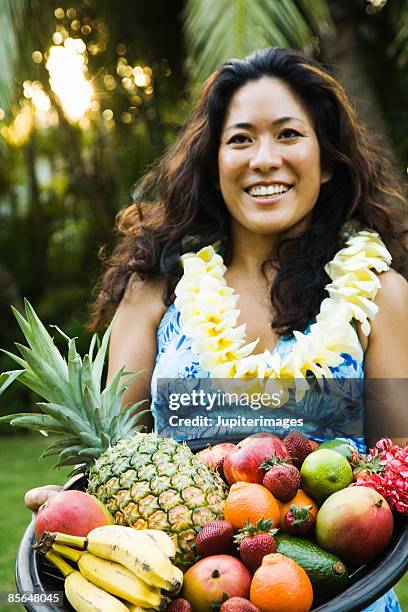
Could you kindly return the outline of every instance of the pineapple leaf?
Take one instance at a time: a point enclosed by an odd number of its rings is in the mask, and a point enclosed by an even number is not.
[[[76,349],[75,339],[70,339],[68,343],[68,374],[70,386],[75,403],[78,407],[81,414],[85,414],[82,406],[82,387],[81,380],[82,360]]]
[[[97,435],[100,435],[101,429],[102,431],[102,426],[99,409],[96,407],[93,412],[93,419],[94,429],[96,433],[97,431]]]
[[[52,399],[47,389],[41,382],[35,374],[29,370],[25,370],[19,377],[18,380],[23,384],[42,397],[50,401]]]
[[[7,388],[18,376],[24,372],[24,370],[15,370],[6,372],[0,374],[0,396]]]
[[[68,405],[72,403],[72,397],[66,377],[63,380],[58,373],[47,363],[29,348],[16,342],[17,347],[28,364],[29,367],[40,381],[43,381],[49,391],[48,395],[52,397],[52,401],[61,401],[62,398]]]
[[[90,345],[88,354],[90,362],[92,363],[93,361],[93,356],[95,348],[96,347],[98,351],[100,347],[100,342],[99,337],[95,332],[92,337]]]
[[[101,439],[94,434],[90,434],[89,432],[84,432],[82,431],[78,433],[78,437],[82,440],[83,445],[91,446],[95,448],[101,448]]]
[[[107,330],[104,333],[100,347],[96,355],[92,370],[93,370],[93,375],[95,390],[100,394],[101,388],[102,375],[105,361],[106,352],[108,345],[111,332],[115,318],[114,316]]]
[[[126,380],[124,381],[119,389],[118,394],[122,397],[124,393],[133,381],[138,377],[139,377],[143,370],[142,371],[135,373],[127,371],[122,371],[122,376],[127,376]]]
[[[41,454],[41,458],[57,454],[63,449],[76,445],[78,442],[78,438],[70,438],[66,439],[60,440],[48,446]]]
[[[26,327],[21,328],[29,344],[41,358],[55,369],[61,377],[66,379],[67,375],[67,365],[61,354],[55,345],[52,338],[43,324],[38,317],[30,303],[25,298],[24,302],[27,321],[30,327],[30,332],[26,335],[25,331]],[[20,321],[18,318],[16,309],[12,309],[20,325]]]
[[[116,374],[112,379],[108,385],[101,394],[102,406],[102,417],[103,421],[106,421],[108,413],[112,410],[113,414],[116,414],[117,410],[117,399],[119,399],[119,410],[120,408],[120,402],[124,392],[127,386],[122,385],[120,393],[118,389],[119,382],[125,369],[123,366]]]
[[[122,437],[122,429],[118,424],[119,415],[115,415],[111,421],[110,426],[109,433],[111,438],[111,442],[114,444]]]
[[[93,448],[84,448],[86,449],[81,448],[81,449],[78,453],[78,454],[81,458],[86,457],[90,457],[94,459],[99,458],[99,457],[101,453],[97,450]]]
[[[120,416],[124,422],[122,427],[120,427],[121,437],[126,438],[130,436],[132,432],[138,431],[144,427],[143,425],[136,425],[137,423],[142,417],[144,415],[150,414],[150,409],[146,409],[135,413],[129,418],[128,416],[129,412],[135,412],[133,411],[148,400],[144,400],[134,404],[123,410]]]
[[[13,419],[21,417],[26,417],[33,416],[33,413],[29,412],[23,412],[19,413],[16,413],[0,417],[0,422],[6,422],[10,423]]]
[[[110,448],[109,447],[111,443],[111,438],[106,432],[102,431],[101,434],[101,441],[104,449]]]
[[[64,466],[75,465],[79,463],[77,462],[81,460],[78,457],[78,455],[74,455],[76,456],[67,457],[60,461],[51,468],[53,469],[57,469]]]
[[[9,421],[10,425],[14,427],[16,426],[36,430],[42,430],[48,432],[64,434],[66,433],[66,431],[60,422],[48,415],[35,414],[29,413],[28,415],[24,415],[20,417],[14,418]]]
[[[37,405],[41,407],[44,411],[44,412],[57,420],[66,424],[66,430],[72,431],[78,433],[81,431],[85,431],[92,432],[91,426],[74,411],[63,405],[52,403],[39,402]]]
[[[11,306],[12,311],[16,319],[19,326],[22,331],[25,338],[28,339],[31,335],[31,329],[29,324],[20,312],[13,306]]]
[[[84,393],[85,388],[87,387],[90,389],[94,390],[94,382],[92,372],[92,363],[90,355],[85,355],[82,362],[81,379],[82,392]]]
[[[92,424],[94,421],[94,411],[96,408],[96,399],[89,388],[85,385],[83,393],[83,405],[86,415],[88,422]]]
[[[59,456],[60,459],[63,459],[67,457],[76,457],[78,463],[79,459],[80,452],[83,448],[82,446],[77,444],[78,445],[66,447],[67,448],[60,451]]]
[[[60,335],[67,341],[69,342],[72,339],[56,325],[54,324],[52,324],[49,326],[57,330]]]

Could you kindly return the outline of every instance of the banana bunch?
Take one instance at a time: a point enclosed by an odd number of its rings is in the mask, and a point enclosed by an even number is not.
[[[157,530],[142,530],[116,525],[107,525],[92,530],[86,538],[59,533],[45,533],[36,547],[65,575],[65,591],[67,598],[75,610],[82,612],[140,612],[148,610],[164,611],[171,600],[166,595],[174,596],[180,591],[183,579],[182,571],[171,563],[175,557],[175,546],[170,537],[164,532]],[[77,571],[61,557],[67,558],[77,563]]]

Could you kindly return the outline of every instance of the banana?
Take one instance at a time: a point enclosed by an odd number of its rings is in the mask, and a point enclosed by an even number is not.
[[[176,549],[175,544],[171,537],[165,532],[161,530],[153,529],[144,529],[143,531],[151,537],[166,556],[172,561],[174,561],[176,554]]]
[[[108,592],[137,606],[144,608],[152,608],[159,611],[165,610],[170,600],[161,595],[160,589],[154,587],[150,587],[133,573],[125,567],[116,562],[107,560],[96,556],[88,552],[83,552],[78,561],[78,566],[81,573],[85,578],[94,584]]]
[[[65,593],[68,600],[74,609],[78,612],[128,612],[128,608],[116,598],[90,582],[78,571],[74,571],[65,578]]]
[[[96,528],[89,533],[86,540],[87,551],[99,557],[120,563],[149,585],[164,589],[172,594],[176,594],[180,591],[183,580],[183,572],[171,563],[169,559],[157,545],[155,541],[143,530],[138,530],[133,528],[116,525],[108,525]]]
[[[130,612],[153,612],[153,610],[149,608],[143,608],[138,606],[132,605],[134,604],[129,604],[127,607]]]

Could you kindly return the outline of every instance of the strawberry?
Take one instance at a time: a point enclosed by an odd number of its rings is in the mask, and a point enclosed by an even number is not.
[[[379,455],[372,456],[370,455],[366,456],[361,454],[353,470],[353,475],[355,482],[358,478],[361,479],[366,479],[370,478],[374,474],[381,474],[385,472],[385,465],[381,461],[381,456]]]
[[[240,597],[232,597],[227,600],[221,605],[220,612],[260,612],[259,608],[257,607],[248,600],[244,598]]]
[[[244,527],[238,531],[238,535],[234,536],[234,540],[239,546],[239,552],[241,560],[248,568],[254,572],[261,565],[263,557],[268,554],[276,552],[277,547],[274,535],[279,530],[271,528],[272,520],[265,520],[261,518],[256,525],[247,522]]]
[[[262,483],[278,500],[285,502],[290,501],[296,494],[300,486],[301,479],[299,471],[295,466],[288,463],[287,460],[281,458],[275,455],[275,457],[264,462],[260,467],[267,470]]]
[[[311,452],[317,448],[318,444],[314,441],[310,440],[303,434],[295,430],[291,430],[283,440],[286,447],[293,462],[296,467],[301,467],[304,460]]]
[[[166,609],[166,612],[192,612],[192,606],[190,602],[186,599],[182,598],[178,598],[170,602]]]
[[[233,547],[233,537],[234,531],[232,526],[229,522],[222,520],[217,520],[206,523],[197,536],[195,545],[198,553],[204,557],[217,554],[227,554]]]
[[[294,504],[292,504],[284,516],[284,530],[288,533],[298,536],[303,536],[310,532],[315,523],[315,516],[310,511],[312,507],[311,505],[299,507]]]

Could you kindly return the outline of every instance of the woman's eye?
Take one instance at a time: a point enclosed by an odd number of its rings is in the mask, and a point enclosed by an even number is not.
[[[283,130],[279,135],[280,138],[288,139],[292,138],[296,138],[302,135],[296,130],[291,128],[287,128]]]
[[[250,142],[250,138],[248,135],[242,134],[237,134],[233,136],[228,140],[227,144],[243,144],[249,142]]]

